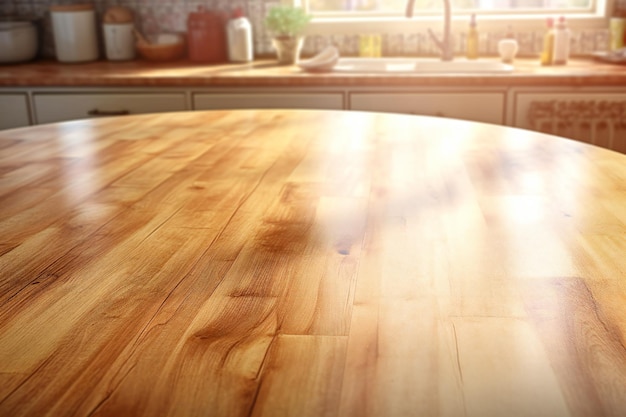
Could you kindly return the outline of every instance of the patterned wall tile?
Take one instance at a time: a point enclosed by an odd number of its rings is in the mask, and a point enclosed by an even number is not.
[[[11,16],[16,14],[16,6],[14,3],[10,2],[0,2],[0,16]]]

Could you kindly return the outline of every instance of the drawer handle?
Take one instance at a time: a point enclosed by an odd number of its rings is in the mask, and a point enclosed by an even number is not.
[[[130,111],[126,110],[109,111],[96,109],[93,109],[88,111],[88,115],[91,116],[117,116],[126,115],[130,114]]]

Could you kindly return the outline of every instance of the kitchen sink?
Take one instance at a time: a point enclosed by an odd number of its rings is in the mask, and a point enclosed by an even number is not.
[[[382,58],[340,58],[332,70],[333,72],[350,73],[502,73],[511,72],[514,66],[494,60],[477,60],[457,59],[450,61],[445,61],[435,58],[410,58],[384,57]]]

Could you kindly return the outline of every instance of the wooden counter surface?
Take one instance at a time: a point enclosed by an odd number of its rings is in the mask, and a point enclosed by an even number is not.
[[[333,73],[313,74],[304,72],[295,66],[277,66],[275,61],[267,60],[244,64],[202,65],[187,61],[168,63],[156,63],[144,61],[120,62],[103,61],[81,64],[61,64],[54,61],[40,61],[26,64],[0,66],[0,86],[20,86],[24,87],[47,86],[161,86],[189,86],[193,87],[210,86],[391,86],[415,85],[478,86],[599,86],[626,85],[626,67],[581,59],[570,61],[567,66],[542,67],[536,59],[518,59],[515,64],[515,72],[505,74],[397,74],[393,75],[371,74],[345,74]]]
[[[626,416],[626,156],[581,143],[516,129],[439,118],[352,112],[258,110],[176,113],[70,122],[0,132],[0,416],[22,416],[476,416],[589,417]]]

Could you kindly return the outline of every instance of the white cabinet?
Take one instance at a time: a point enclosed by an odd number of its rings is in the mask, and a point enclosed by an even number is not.
[[[56,93],[37,92],[33,94],[37,123],[46,123],[95,117],[174,111],[187,110],[185,92],[157,93],[127,93],[123,92],[115,93],[86,93],[69,91]]]
[[[626,153],[626,89],[581,88],[577,89],[556,89],[520,89],[513,92],[515,102],[512,122],[513,126],[549,133],[593,144]]]
[[[11,94],[5,94],[3,92],[0,96],[0,130],[5,129],[21,127],[30,125],[30,114],[28,104],[28,98],[26,94],[19,93]]]
[[[195,110],[236,109],[272,108],[299,109],[329,109],[339,110],[343,109],[343,94],[340,92],[321,92],[315,91],[294,93],[257,92],[255,93],[246,92],[246,93],[234,91],[233,92],[199,93],[193,94],[193,106]]]
[[[505,113],[506,91],[497,91],[489,92],[468,90],[460,92],[422,92],[418,91],[398,92],[354,92],[350,94],[349,108],[353,110],[384,112],[391,112],[426,115],[446,117],[498,124],[505,124]]]
[[[7,89],[0,93],[0,129],[98,116],[192,110],[273,108],[352,110],[430,115],[512,126],[541,131],[587,142],[626,153],[626,87],[543,86],[539,87],[480,87],[415,86],[406,88],[395,86],[356,86],[286,88],[282,86],[252,87],[183,87],[159,88],[155,87],[103,88],[57,88]]]

